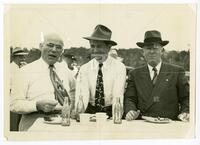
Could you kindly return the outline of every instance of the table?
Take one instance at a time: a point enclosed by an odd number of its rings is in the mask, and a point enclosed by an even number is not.
[[[107,122],[102,125],[99,125],[95,122],[91,122],[87,124],[84,125],[75,121],[76,120],[71,120],[71,125],[69,126],[62,126],[59,124],[45,124],[43,118],[38,118],[31,128],[29,128],[28,132],[38,134],[39,132],[41,136],[37,136],[40,137],[50,139],[76,139],[139,139],[143,138],[147,139],[154,138],[158,138],[162,139],[167,138],[189,138],[193,137],[194,133],[193,125],[191,123],[187,123],[178,121],[172,121],[171,123],[163,124],[158,124],[147,122],[143,120],[138,120],[128,121],[124,120],[123,119],[122,124],[114,124],[112,120],[108,120]],[[48,134],[54,135],[48,138]]]

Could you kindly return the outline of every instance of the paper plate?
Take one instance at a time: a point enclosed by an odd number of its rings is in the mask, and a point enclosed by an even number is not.
[[[168,118],[156,117],[157,118],[154,117],[142,116],[142,120],[143,119],[148,122],[154,123],[158,123],[162,124],[166,123],[170,123],[172,120]]]

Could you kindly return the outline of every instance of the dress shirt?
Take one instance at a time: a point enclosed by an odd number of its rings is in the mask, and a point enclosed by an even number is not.
[[[126,69],[124,64],[110,57],[108,57],[106,61],[103,62],[102,72],[103,76],[104,93],[105,101],[105,106],[109,106],[113,104],[113,99],[115,102],[115,97],[119,97],[122,105],[123,105],[124,91],[125,84],[126,80]],[[91,103],[91,105],[95,106],[95,98],[96,84],[98,71],[99,67],[99,62],[95,60],[97,59],[92,59],[92,60],[82,66],[81,66],[77,79],[76,94],[75,101],[75,105],[76,105],[80,95],[82,95],[84,104],[86,109],[88,105],[88,103]]]
[[[39,100],[46,99],[50,99],[55,100],[54,92],[54,88],[50,79],[50,73],[49,66],[42,58],[38,60],[21,68],[19,72],[15,75],[15,77],[13,81],[13,89],[11,95],[11,102],[10,107],[11,111],[21,114],[23,114],[22,119],[25,123],[26,113],[28,118],[29,114],[37,111],[36,106],[36,102]],[[54,66],[54,70],[57,74],[63,83],[63,84],[69,95],[72,102],[73,104],[75,99],[75,97],[74,99],[75,93],[75,80],[71,73],[67,69],[67,67],[65,67],[60,63],[56,63]]]
[[[148,67],[150,75],[151,81],[153,79],[154,75],[153,67],[152,66],[148,64]],[[157,66],[156,67],[157,71],[157,75],[159,75],[159,74],[161,67],[162,62],[159,62]]]

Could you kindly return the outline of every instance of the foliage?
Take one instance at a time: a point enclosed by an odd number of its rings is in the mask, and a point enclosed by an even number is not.
[[[118,56],[122,58],[123,58],[123,63],[127,66],[129,66],[135,68],[145,64],[145,60],[144,58],[142,49],[138,48],[132,48],[126,49],[120,48],[122,49],[118,49]],[[172,50],[174,51],[164,51],[163,58],[162,58],[164,62],[166,62],[177,65],[182,66],[186,69],[185,70],[189,71],[190,57],[190,52],[188,51],[178,51]],[[66,49],[66,52],[72,55],[74,55],[77,60],[77,62],[79,65],[83,65],[84,64],[90,60],[90,51],[88,48],[82,47],[73,47]],[[40,50],[36,48],[31,48],[33,49],[29,50],[26,48],[24,48],[25,51],[29,51],[29,53],[27,57],[26,58],[26,62],[29,63],[40,58],[41,54]],[[13,47],[10,47],[10,48],[12,52]]]

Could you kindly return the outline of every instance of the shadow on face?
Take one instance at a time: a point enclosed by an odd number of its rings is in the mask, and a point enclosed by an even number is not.
[[[153,67],[155,67],[161,60],[161,59],[163,52],[163,46],[159,43],[150,43],[149,45],[145,45],[143,48],[143,53],[146,60],[148,64],[152,66]]]
[[[90,49],[91,53],[91,57],[96,59],[97,61],[102,62],[106,60],[108,55],[108,53],[110,49],[111,45],[106,43],[107,42],[102,41],[92,40],[88,41],[90,42],[90,47],[91,47]]]
[[[25,56],[23,55],[15,55],[13,58],[13,60],[19,67],[21,63],[24,62],[25,62]]]

